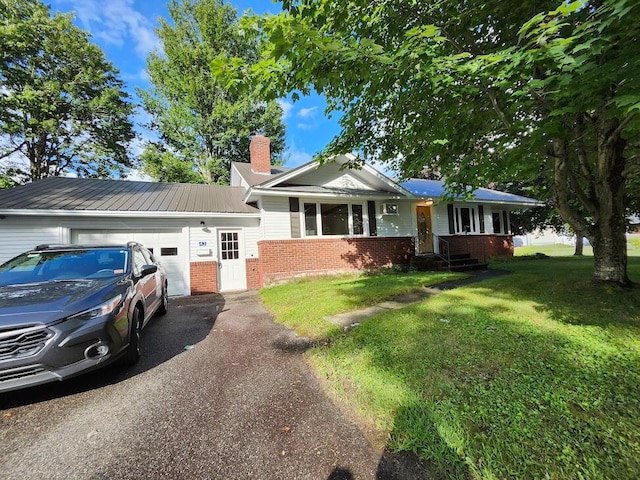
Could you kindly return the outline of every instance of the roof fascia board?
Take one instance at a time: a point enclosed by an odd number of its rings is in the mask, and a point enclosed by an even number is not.
[[[494,205],[511,206],[523,208],[524,207],[532,207],[543,206],[546,204],[543,202],[527,203],[513,202],[494,200],[472,199],[467,200],[461,199],[455,199],[451,200],[447,200],[448,203],[461,204],[467,204],[471,203],[476,204],[483,204]],[[443,201],[445,197],[427,197],[436,200]]]
[[[313,160],[309,162],[291,170],[282,174],[278,175],[278,177],[261,183],[257,185],[261,188],[269,188],[275,186],[299,175],[301,175],[316,168],[317,168],[317,162]]]
[[[328,192],[308,192],[291,189],[275,191],[271,189],[266,189],[262,188],[258,189],[254,188],[250,193],[252,194],[245,197],[246,201],[251,201],[252,195],[269,196],[284,196],[288,197],[292,196],[305,197],[325,197],[329,198],[334,197],[346,197],[351,198],[355,197],[370,198],[381,198],[403,200],[408,199],[404,196],[391,192],[381,192],[363,195],[350,193]],[[414,196],[408,200],[415,200]]]
[[[232,218],[236,217],[249,218],[260,218],[262,213],[226,213],[204,212],[169,212],[147,211],[101,211],[83,210],[79,211],[75,210],[42,210],[20,209],[0,209],[0,215],[9,216],[67,216],[90,217],[125,217],[134,218],[138,217],[147,218],[151,216],[155,218],[198,218],[202,217],[211,218]]]

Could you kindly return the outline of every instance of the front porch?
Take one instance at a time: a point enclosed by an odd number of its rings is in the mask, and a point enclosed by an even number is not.
[[[424,251],[419,248],[411,261],[411,266],[419,270],[441,270],[462,271],[483,270],[487,268],[487,260],[494,257],[513,255],[513,239],[511,235],[481,234],[483,235],[450,235],[446,236],[430,235],[434,251]],[[426,242],[418,240],[416,243],[418,247],[423,246]]]

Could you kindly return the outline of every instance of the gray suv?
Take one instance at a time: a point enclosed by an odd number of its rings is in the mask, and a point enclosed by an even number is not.
[[[138,243],[131,242],[125,245],[115,246],[59,245],[55,246],[43,245],[12,259],[0,266],[0,392],[66,379],[101,367],[117,359],[126,364],[133,364],[140,358],[140,332],[155,313],[164,314],[168,307],[168,287],[165,272],[155,260],[151,252]]]

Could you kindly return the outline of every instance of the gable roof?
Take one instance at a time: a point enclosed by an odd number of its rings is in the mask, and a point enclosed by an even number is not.
[[[537,200],[531,198],[495,190],[484,188],[480,188],[473,191],[474,196],[471,201],[487,203],[506,204],[525,207],[542,205],[543,203]],[[447,195],[444,181],[419,179],[411,179],[402,183],[403,187],[410,191],[415,195],[421,197],[441,198]],[[460,199],[467,202],[467,199]]]
[[[323,196],[359,196],[404,198],[413,198],[412,194],[400,185],[367,164],[362,165],[361,169],[350,169],[352,175],[359,177],[363,184],[370,185],[372,189],[339,187],[305,182],[305,176],[332,163],[341,166],[357,158],[350,154],[334,156],[327,164],[322,165],[314,160],[293,169],[284,169],[275,175],[263,175],[257,174],[263,182],[253,184],[245,177],[246,182],[251,185],[245,197],[245,201],[254,201],[258,195],[312,194]]]
[[[58,177],[50,177],[32,183],[5,190],[0,190],[0,212],[20,210],[24,213],[69,211],[76,212],[98,212],[155,213],[161,216],[189,216],[189,214],[248,214],[259,215],[259,210],[244,203],[245,188],[235,187],[195,184],[167,183]]]
[[[252,170],[250,163],[242,162],[232,162],[232,165],[236,168],[238,172],[250,186],[252,186],[271,180],[293,169],[289,167],[279,166],[271,166],[271,174],[257,173]]]

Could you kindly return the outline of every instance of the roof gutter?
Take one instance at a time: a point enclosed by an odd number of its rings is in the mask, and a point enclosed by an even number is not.
[[[418,197],[413,196],[407,196],[391,192],[378,192],[374,191],[370,194],[359,194],[332,192],[315,192],[292,190],[275,190],[268,188],[256,188],[252,187],[247,192],[244,198],[245,203],[251,202],[257,200],[256,196],[298,197],[319,198],[374,198],[400,200],[413,200]]]
[[[252,213],[227,213],[205,212],[177,212],[155,211],[109,211],[87,210],[53,210],[21,209],[0,209],[0,216],[67,216],[90,217],[121,217],[134,218],[138,217],[147,218],[152,215],[155,218],[233,218],[241,217],[246,218],[261,218],[262,214],[260,212]]]

